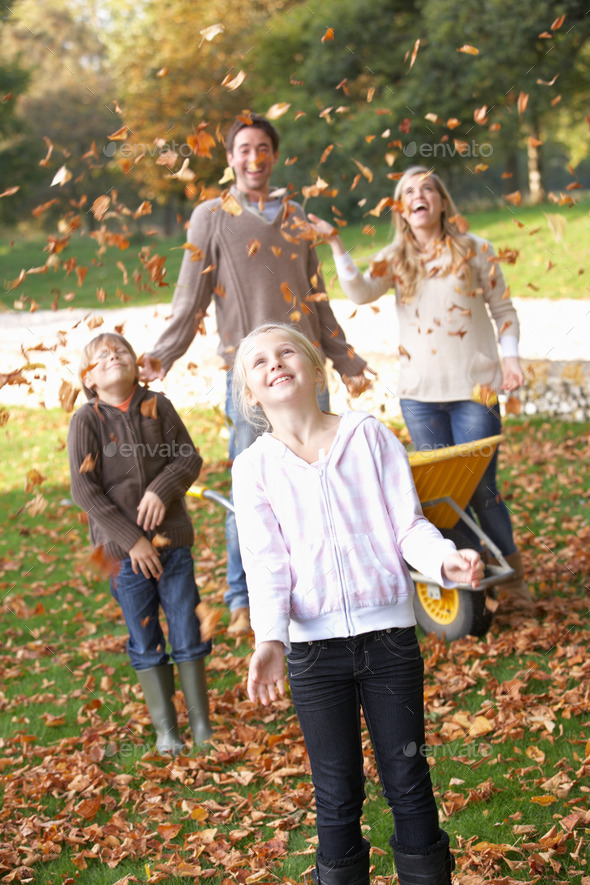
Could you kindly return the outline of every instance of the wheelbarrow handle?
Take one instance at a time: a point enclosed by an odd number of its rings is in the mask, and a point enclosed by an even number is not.
[[[235,512],[233,503],[218,492],[215,491],[204,486],[194,485],[188,489],[187,494],[188,496],[198,498],[202,500],[209,499],[222,506],[231,513]]]

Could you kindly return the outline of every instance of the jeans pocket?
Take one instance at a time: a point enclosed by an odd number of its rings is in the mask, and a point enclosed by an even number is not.
[[[414,627],[406,627],[404,628],[392,628],[382,633],[381,637],[384,647],[390,651],[393,655],[408,661],[418,661],[421,657],[421,653],[420,648]]]
[[[290,678],[296,678],[303,675],[312,669],[320,656],[321,648],[320,643],[312,642],[297,642],[292,643],[291,650],[287,656],[288,672]]]

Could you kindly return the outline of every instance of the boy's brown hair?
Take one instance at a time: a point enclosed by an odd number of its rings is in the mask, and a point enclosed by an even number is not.
[[[100,334],[87,343],[82,352],[79,368],[79,375],[85,395],[89,399],[95,398],[96,394],[92,388],[86,386],[85,378],[88,373],[96,363],[94,357],[98,349],[103,345],[108,346],[109,341],[110,342],[124,346],[132,356],[136,364],[136,381],[139,381],[139,370],[137,366],[137,357],[133,348],[126,338],[118,333],[114,332],[105,332]]]

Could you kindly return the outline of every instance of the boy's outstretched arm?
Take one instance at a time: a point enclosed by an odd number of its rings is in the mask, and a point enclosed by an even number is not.
[[[281,641],[267,641],[259,644],[250,661],[247,687],[249,698],[254,703],[259,699],[265,706],[285,695],[284,668],[285,647]]]
[[[484,565],[479,553],[475,550],[466,548],[446,556],[443,562],[442,571],[443,576],[448,580],[452,582],[470,584],[474,589],[478,587],[480,582],[484,575]]]

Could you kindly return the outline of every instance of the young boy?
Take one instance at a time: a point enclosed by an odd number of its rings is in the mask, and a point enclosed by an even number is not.
[[[195,609],[199,601],[191,552],[195,534],[183,497],[198,475],[203,461],[182,422],[166,396],[138,385],[137,358],[131,345],[118,333],[103,333],[94,338],[84,349],[79,373],[89,402],[76,411],[69,426],[68,445],[73,499],[88,515],[91,544],[114,563],[111,579],[111,592],[121,607],[129,633],[127,651],[138,676],[157,736],[157,752],[177,754],[183,750],[173,701],[174,677],[158,615],[160,604],[166,616],[171,653],[177,665],[195,745],[211,736],[204,659],[211,649],[211,642],[203,642]]]

